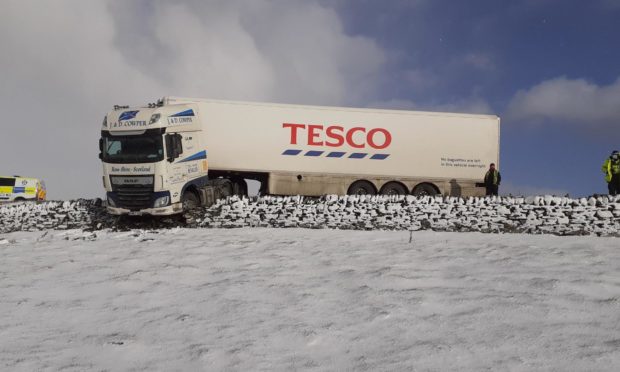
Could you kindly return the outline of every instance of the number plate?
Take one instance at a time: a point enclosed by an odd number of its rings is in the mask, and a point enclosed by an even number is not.
[[[112,185],[153,185],[153,176],[110,176]]]

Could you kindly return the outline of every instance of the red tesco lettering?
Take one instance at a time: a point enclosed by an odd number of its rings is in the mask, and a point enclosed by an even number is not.
[[[299,132],[306,131],[307,142],[305,143],[309,146],[318,146],[339,147],[345,144],[353,148],[359,149],[368,147],[379,150],[387,148],[391,144],[392,136],[388,130],[383,128],[375,128],[368,130],[363,127],[355,127],[347,129],[341,126],[326,126],[315,124],[307,124],[283,123],[283,128],[290,128],[290,145],[298,145]]]

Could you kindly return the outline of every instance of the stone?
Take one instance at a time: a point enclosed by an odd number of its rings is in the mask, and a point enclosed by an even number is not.
[[[602,219],[607,219],[612,218],[614,217],[613,213],[609,211],[600,210],[596,212],[596,216]]]

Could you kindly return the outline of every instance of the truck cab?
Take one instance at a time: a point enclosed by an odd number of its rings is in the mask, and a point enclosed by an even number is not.
[[[105,116],[102,125],[99,146],[103,170],[103,183],[106,193],[108,213],[119,215],[168,215],[181,212],[184,204],[196,204],[199,199],[198,190],[206,184],[208,168],[205,144],[201,143],[200,126],[197,106],[190,104],[175,104],[165,105],[161,101],[156,104],[150,104],[146,107],[137,107],[117,106]]]

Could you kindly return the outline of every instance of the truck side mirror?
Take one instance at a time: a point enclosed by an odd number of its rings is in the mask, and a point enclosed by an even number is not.
[[[166,156],[168,162],[172,162],[175,158],[173,135],[169,134],[165,135]]]
[[[100,138],[99,141],[99,159],[103,160],[103,153],[102,155],[103,149],[103,138]]]
[[[168,161],[170,162],[174,161],[174,159],[178,158],[183,151],[182,148],[182,135],[177,133],[173,134],[166,134],[165,138],[166,148],[166,156]]]
[[[175,147],[174,145],[175,151],[175,158],[180,156],[183,152],[182,145],[182,135],[177,133],[174,138],[175,142]]]

